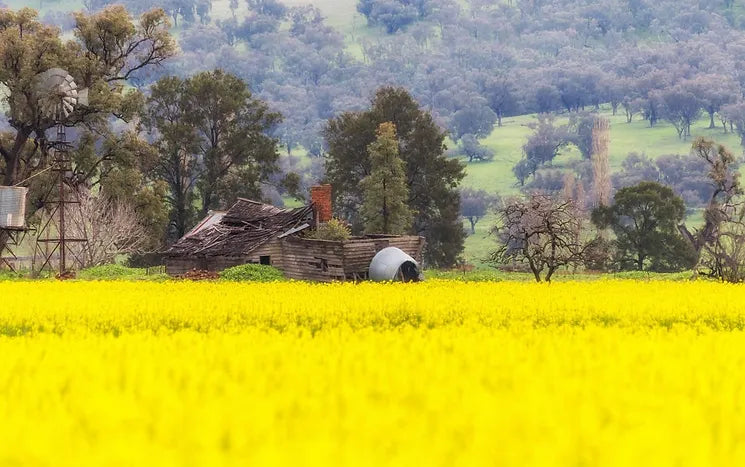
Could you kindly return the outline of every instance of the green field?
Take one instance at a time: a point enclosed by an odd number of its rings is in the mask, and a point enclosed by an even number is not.
[[[742,150],[738,135],[730,133],[725,134],[720,126],[715,129],[708,129],[709,122],[708,118],[702,118],[692,128],[692,137],[685,140],[679,139],[673,127],[662,121],[650,129],[648,122],[637,118],[631,123],[626,123],[625,116],[620,114],[615,116],[608,110],[602,110],[602,114],[611,120],[610,162],[612,171],[619,171],[624,158],[631,152],[643,153],[652,158],[668,154],[689,154],[693,139],[698,136],[702,136],[713,139],[739,154]],[[519,190],[511,170],[514,165],[522,156],[522,145],[531,133],[528,123],[536,120],[533,115],[503,119],[503,126],[495,129],[482,143],[495,151],[495,159],[489,162],[475,162],[467,165],[467,176],[464,182],[465,186],[480,189],[503,196],[515,193]],[[494,222],[494,216],[487,216],[476,225],[476,234],[468,236],[466,243],[465,260],[478,265],[493,246],[493,240],[488,237],[488,230]],[[556,159],[554,167],[560,168],[571,160],[580,158],[579,150],[570,146]],[[559,118],[556,123],[566,123],[566,118]]]

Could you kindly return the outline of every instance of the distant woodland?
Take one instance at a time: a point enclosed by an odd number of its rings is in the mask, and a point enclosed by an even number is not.
[[[662,120],[671,122],[683,138],[701,111],[710,117],[712,126],[725,121],[733,130],[745,133],[745,105],[740,104],[745,84],[745,16],[736,0],[491,0],[360,0],[356,6],[371,28],[351,32],[332,29],[318,8],[311,6],[289,7],[277,0],[230,0],[231,15],[217,15],[210,0],[124,0],[120,1],[84,0],[85,7],[93,12],[111,3],[124,4],[134,15],[160,5],[178,28],[178,40],[182,53],[160,70],[138,77],[138,84],[146,85],[160,74],[190,75],[200,71],[219,68],[241,77],[256,94],[285,116],[275,133],[288,152],[301,145],[314,155],[324,151],[320,131],[325,121],[340,112],[365,108],[373,92],[382,85],[404,85],[457,142],[467,135],[483,137],[506,116],[553,111],[578,111],[609,102],[615,112],[646,118],[651,126]],[[61,2],[48,4],[44,20],[69,30],[73,23]]]
[[[120,0],[86,0],[82,3],[39,1],[41,23],[58,27],[64,40],[75,38],[106,64],[112,51],[80,34],[80,15],[96,15],[115,4],[124,5],[132,23],[162,7],[161,15],[151,16],[152,32],[144,25],[124,41],[139,48],[138,35],[169,34],[162,60],[137,55],[111,63],[127,76],[109,76],[111,69],[102,69],[93,77],[81,66],[76,75],[112,84],[113,99],[100,108],[119,120],[98,120],[99,130],[77,133],[79,159],[93,185],[108,186],[121,193],[140,185],[136,202],[143,206],[158,205],[153,199],[166,199],[167,210],[146,209],[155,224],[153,236],[165,230],[165,242],[177,238],[208,210],[221,207],[236,195],[258,197],[280,204],[304,192],[310,184],[332,178],[342,187],[350,175],[329,170],[329,161],[354,171],[355,147],[364,153],[378,125],[388,121],[413,128],[427,128],[428,141],[418,133],[402,134],[399,142],[410,180],[420,176],[423,188],[441,170],[427,165],[430,159],[446,170],[441,193],[416,208],[413,225],[435,245],[452,240],[447,256],[434,262],[453,265],[464,242],[459,227],[464,218],[471,233],[496,202],[494,190],[459,189],[466,172],[443,158],[457,154],[470,163],[490,161],[496,154],[481,142],[510,117],[537,113],[510,177],[517,189],[592,197],[601,172],[608,192],[649,179],[672,187],[691,209],[704,206],[712,193],[703,162],[685,154],[652,159],[630,147],[619,171],[609,174],[607,148],[601,165],[592,159],[593,131],[599,123],[595,112],[602,108],[629,122],[643,119],[650,128],[664,123],[682,142],[692,136],[690,127],[704,117],[710,128],[745,139],[745,8],[736,0],[502,0],[359,0],[353,7],[365,24],[330,24],[322,9],[309,4],[290,6],[276,0]],[[211,116],[199,104],[230,95],[236,108],[218,116],[235,127],[220,140],[210,138]],[[337,195],[349,214],[357,211],[362,202],[356,185]],[[558,168],[552,162],[570,145],[581,158]],[[103,152],[120,165],[104,174],[93,156]],[[133,160],[153,160],[151,166],[137,167],[138,181],[120,167]],[[157,183],[146,182],[159,162],[167,165]],[[0,129],[20,128],[18,119],[0,119]],[[246,152],[238,141],[252,134],[253,148]],[[405,144],[408,138],[428,151],[426,157]],[[6,162],[5,183],[22,179],[21,173],[11,177]],[[17,27],[27,20],[15,18],[0,28]],[[108,27],[100,17],[90,31]],[[136,122],[137,139],[126,139]],[[238,125],[231,119],[234,111],[243,116]],[[136,120],[118,118],[127,113],[138,114]],[[153,153],[150,159],[139,157],[144,150]],[[12,10],[22,7],[7,0]],[[450,205],[462,212],[446,212]]]

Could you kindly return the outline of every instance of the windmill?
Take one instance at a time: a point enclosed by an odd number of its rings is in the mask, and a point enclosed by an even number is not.
[[[88,106],[88,89],[79,89],[70,73],[60,68],[52,68],[36,76],[33,84],[33,97],[36,101],[41,118],[53,122],[56,126],[56,140],[51,143],[54,156],[51,169],[58,174],[57,186],[50,186],[43,200],[45,210],[37,236],[34,258],[34,272],[39,272],[49,265],[55,253],[59,254],[59,273],[62,278],[67,272],[66,255],[71,252],[81,264],[75,252],[69,250],[69,243],[87,243],[87,238],[71,238],[67,236],[65,220],[65,210],[67,205],[80,204],[78,192],[72,181],[70,161],[67,157],[70,146],[66,141],[65,124],[78,106]]]

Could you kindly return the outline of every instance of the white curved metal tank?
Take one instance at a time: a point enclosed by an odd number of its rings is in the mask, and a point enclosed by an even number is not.
[[[23,228],[25,224],[25,218],[26,198],[27,188],[21,187],[0,186],[0,228]]]
[[[379,251],[373,258],[369,267],[369,278],[374,281],[393,281],[397,280],[410,281],[417,281],[422,280],[418,263],[410,256],[398,248],[394,247],[388,247]]]

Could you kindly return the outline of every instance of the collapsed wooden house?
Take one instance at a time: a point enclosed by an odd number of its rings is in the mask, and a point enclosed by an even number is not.
[[[252,200],[240,199],[227,211],[212,213],[165,252],[164,257],[167,272],[172,275],[182,274],[193,269],[219,271],[233,266],[250,263],[270,265],[283,271],[287,277],[304,280],[327,281],[362,280],[368,278],[370,262],[377,253],[387,247],[397,247],[421,265],[424,239],[418,236],[370,235],[355,237],[342,241],[312,239],[307,237],[308,232],[331,219],[331,186],[325,185],[311,188],[311,204],[298,208],[284,209]]]

